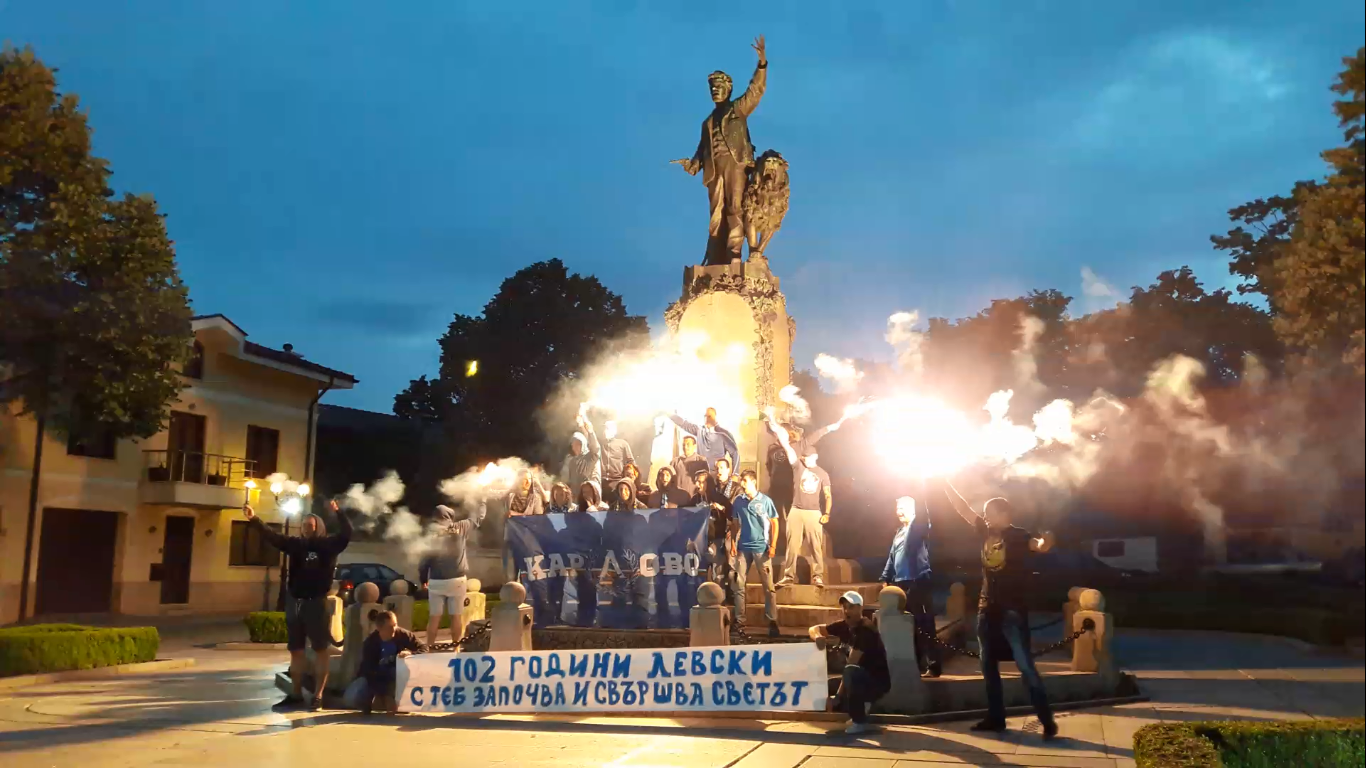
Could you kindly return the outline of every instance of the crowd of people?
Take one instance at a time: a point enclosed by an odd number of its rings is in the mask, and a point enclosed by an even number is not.
[[[777,636],[776,589],[794,581],[798,557],[809,559],[812,584],[824,586],[825,526],[833,506],[829,477],[817,464],[816,443],[840,423],[807,434],[766,414],[763,419],[776,444],[768,459],[769,493],[762,492],[754,469],[735,470],[738,448],[734,435],[717,423],[715,410],[708,409],[700,426],[675,414],[670,417],[685,433],[680,455],[657,471],[653,488],[643,482],[630,445],[618,436],[615,422],[605,422],[603,444],[583,410],[558,478],[547,490],[544,476],[534,469],[521,474],[506,495],[508,516],[564,514],[591,512],[691,507],[708,510],[708,579],[724,585],[737,622],[743,629],[749,574],[759,574],[769,634]],[[1027,604],[1030,554],[1049,550],[1053,537],[1014,526],[1012,505],[1004,498],[990,498],[977,513],[946,478],[925,483],[920,493],[945,500],[981,539],[982,582],[976,628],[988,705],[987,717],[973,726],[976,731],[1005,731],[1006,723],[999,664],[1004,659],[1016,662],[1047,740],[1058,731],[1031,652]],[[349,543],[352,525],[333,500],[339,531],[329,535],[321,517],[306,516],[299,535],[286,537],[261,523],[248,504],[243,511],[262,537],[289,558],[286,618],[293,690],[275,707],[321,707],[333,647],[325,604],[338,556]],[[467,539],[485,518],[489,500],[484,496],[463,512],[439,506],[433,523],[442,543],[420,563],[420,578],[432,600],[425,644],[387,611],[376,616],[374,632],[364,642],[360,672],[362,709],[393,709],[396,661],[435,643],[443,614],[450,612],[453,645],[463,638],[461,611],[468,574]],[[849,715],[848,733],[866,733],[871,706],[892,689],[885,647],[873,613],[856,590],[840,596],[843,619],[809,628],[809,637],[821,648],[837,643],[848,654],[839,688],[827,708]],[[880,580],[903,591],[916,628],[915,651],[922,675],[936,678],[941,672],[931,593],[930,518],[925,500],[907,496],[896,500],[898,524]],[[576,576],[581,618],[591,624],[598,601],[593,577],[584,568]],[[786,508],[786,553],[780,580],[773,580],[783,503]],[[698,579],[679,581],[679,610],[686,615],[685,596],[694,597]],[[667,580],[656,581],[656,611],[668,614]],[[305,703],[303,681],[311,672],[314,694]],[[306,646],[316,653],[312,670],[307,667]],[[636,593],[637,608],[646,597]]]

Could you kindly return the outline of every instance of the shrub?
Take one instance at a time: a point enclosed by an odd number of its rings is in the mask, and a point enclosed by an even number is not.
[[[159,634],[154,627],[98,628],[66,624],[12,627],[0,630],[0,676],[8,676],[85,669],[151,661],[155,659],[159,645]]]
[[[256,643],[285,643],[288,639],[284,612],[263,612],[249,612],[243,620],[249,632],[250,641]]]
[[[1291,765],[1310,766],[1362,765],[1366,758],[1365,721],[1359,718],[1343,720],[1202,722],[1150,724],[1139,729],[1134,736],[1134,758],[1138,768],[1216,768],[1224,765],[1232,768]]]

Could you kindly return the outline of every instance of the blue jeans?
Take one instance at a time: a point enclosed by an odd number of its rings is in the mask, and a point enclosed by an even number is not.
[[[1027,636],[1027,618],[1019,612],[1011,610],[995,612],[984,610],[978,614],[977,631],[980,653],[981,670],[987,687],[988,712],[987,721],[1004,725],[1006,717],[997,654],[997,633],[1003,637],[1020,672],[1039,721],[1047,726],[1054,721],[1041,678],[1036,669],[1029,646],[1025,640]]]
[[[841,700],[838,704],[855,723],[864,723],[868,720],[867,704],[875,701],[887,693],[887,688],[877,683],[865,668],[850,664],[844,667]]]

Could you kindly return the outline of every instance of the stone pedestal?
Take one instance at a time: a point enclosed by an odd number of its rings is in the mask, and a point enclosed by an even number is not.
[[[1086,589],[1082,587],[1071,587],[1068,592],[1068,599],[1062,608],[1063,623],[1064,633],[1073,632],[1073,617],[1078,609],[1079,605],[1079,596]]]
[[[690,646],[697,647],[722,646],[730,644],[730,609],[723,605],[724,592],[720,585],[713,582],[705,582],[697,590],[697,605],[691,608],[689,625],[690,633]]]
[[[906,597],[904,591],[897,587],[885,587],[879,594],[878,626],[886,651],[891,680],[891,689],[880,701],[881,708],[900,714],[917,714],[927,709],[927,698],[915,651],[915,626],[914,617],[905,611]]]
[[[340,589],[340,583],[334,580],[327,596],[329,632],[334,645],[341,645],[344,640],[344,602],[337,596]]]
[[[362,650],[365,639],[375,630],[374,622],[370,618],[371,611],[385,611],[384,606],[377,602],[379,598],[379,589],[372,583],[366,582],[356,587],[354,594],[357,601],[345,610],[345,634],[343,650],[339,662],[332,664],[328,685],[329,690],[344,691],[357,675],[362,656]]]
[[[533,608],[525,603],[526,593],[525,587],[517,582],[508,582],[500,589],[500,603],[492,609],[489,652],[508,651],[533,651],[532,636]]]
[[[383,608],[395,612],[397,620],[397,626],[411,630],[415,629],[413,623],[414,598],[407,594],[409,586],[407,581],[400,579],[394,581],[390,587],[391,595],[383,600]]]
[[[467,581],[465,602],[462,611],[463,622],[467,633],[472,622],[486,619],[487,607],[486,596],[482,592],[482,582],[476,578],[468,578]]]
[[[1072,671],[1098,673],[1109,683],[1117,679],[1117,673],[1111,652],[1113,633],[1113,617],[1104,611],[1104,600],[1100,591],[1089,589],[1081,592],[1078,598],[1078,608],[1072,617],[1072,624],[1067,626],[1070,632],[1081,631],[1089,620],[1093,628],[1073,641]]]
[[[778,391],[790,381],[793,322],[787,313],[778,278],[772,275],[765,260],[714,266],[690,266],[685,268],[682,297],[665,311],[665,321],[676,339],[684,340],[694,335],[708,339],[698,357],[717,364],[725,383],[737,391],[737,402],[696,404],[697,413],[683,413],[690,420],[701,421],[701,410],[710,405],[718,409],[721,424],[735,434],[740,452],[736,472],[749,468],[759,472],[761,486],[765,485],[762,455],[766,435],[759,414],[764,407],[778,404]],[[665,424],[665,434],[657,439],[651,457],[650,479],[670,458],[660,447],[677,448],[682,437],[671,423]]]

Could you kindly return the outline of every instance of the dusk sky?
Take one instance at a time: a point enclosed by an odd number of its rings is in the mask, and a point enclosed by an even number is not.
[[[679,296],[683,265],[701,261],[708,223],[704,187],[667,161],[692,154],[710,105],[705,76],[724,68],[742,89],[755,65],[752,37],[768,36],[769,89],[750,123],[755,146],[779,150],[791,163],[792,208],[769,254],[798,325],[795,365],[810,369],[815,353],[886,358],[885,318],[899,309],[955,318],[1035,288],[1058,288],[1073,296],[1075,313],[1105,304],[1103,284],[1083,293],[1084,268],[1121,293],[1187,263],[1210,288],[1230,284],[1225,259],[1207,239],[1228,229],[1227,208],[1323,174],[1318,152],[1341,142],[1327,87],[1363,41],[1364,13],[1358,2],[966,2],[558,2],[472,3],[84,2],[0,0],[0,40],[33,47],[89,112],[97,153],[111,160],[116,189],[155,194],[164,213],[197,314],[224,313],[263,345],[291,343],[310,360],[355,374],[362,384],[327,401],[386,412],[409,379],[436,372],[437,340],[453,313],[478,314],[504,278],[531,262],[558,256],[574,271],[597,276],[658,331],[664,308]]]

